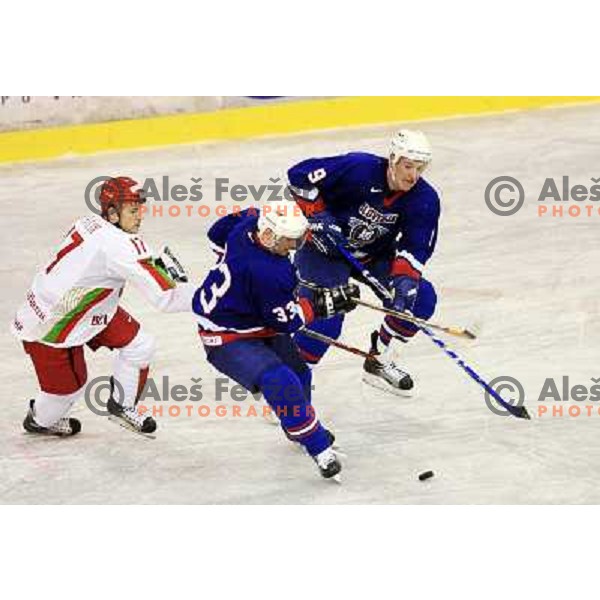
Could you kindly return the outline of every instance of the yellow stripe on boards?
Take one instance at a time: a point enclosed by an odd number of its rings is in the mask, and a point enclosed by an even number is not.
[[[523,110],[583,103],[600,102],[600,97],[545,96],[481,97],[406,97],[400,96],[368,97],[329,98],[320,100],[278,102],[266,101],[264,105],[194,114],[184,114],[129,120],[13,132],[0,133],[0,163],[49,159],[72,155],[86,155],[106,151],[118,151],[222,140],[243,139],[261,136],[280,135],[352,126],[394,123],[482,114],[495,114],[511,110]]]

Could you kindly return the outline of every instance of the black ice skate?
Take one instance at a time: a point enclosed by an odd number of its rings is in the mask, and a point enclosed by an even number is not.
[[[140,414],[135,407],[126,407],[120,404],[110,396],[107,405],[107,409],[109,413],[109,419],[117,423],[122,427],[134,432],[144,435],[148,437],[154,438],[153,434],[157,427],[156,421],[150,416]]]
[[[339,475],[342,469],[342,466],[335,452],[331,446],[319,454],[312,457],[317,465],[322,476],[326,479],[330,479],[332,478],[339,483],[341,480]]]
[[[375,388],[401,396],[410,396],[414,387],[414,383],[410,375],[401,369],[392,360],[383,360],[381,361],[376,358],[366,358],[363,367],[363,381]],[[379,355],[377,348],[377,342],[379,334],[376,331],[371,334],[371,354],[375,355]]]
[[[81,431],[81,424],[78,419],[65,417],[60,419],[54,425],[47,427],[43,427],[37,424],[35,420],[35,410],[34,405],[35,401],[32,399],[26,416],[23,422],[24,429],[29,433],[44,435],[52,435],[62,437],[73,436]]]

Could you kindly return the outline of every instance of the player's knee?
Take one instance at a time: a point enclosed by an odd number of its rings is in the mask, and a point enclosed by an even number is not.
[[[260,379],[260,387],[263,394],[268,403],[272,406],[292,405],[301,404],[304,400],[303,388],[302,383],[298,375],[289,366],[281,364],[271,367],[263,373]]]
[[[152,362],[156,349],[156,340],[154,336],[141,329],[131,342],[120,350],[120,354],[123,359],[140,368],[148,367]]]
[[[417,297],[413,311],[413,313],[416,317],[427,320],[434,314],[437,303],[437,295],[435,289],[431,283],[426,280],[422,280],[420,284]]]

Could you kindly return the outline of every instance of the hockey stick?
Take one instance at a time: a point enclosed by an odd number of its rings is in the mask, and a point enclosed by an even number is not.
[[[476,334],[467,329],[453,326],[446,326],[436,323],[427,322],[412,315],[407,313],[397,311],[373,304],[364,300],[354,298],[354,303],[394,317],[407,322],[412,323],[420,327],[426,326],[432,329],[438,330],[456,337],[460,337],[472,340],[476,339]],[[300,280],[301,284],[305,287],[316,290],[322,288],[318,285],[304,280]]]
[[[443,351],[445,355],[452,359],[456,364],[476,382],[485,389],[488,394],[492,397],[511,414],[517,418],[526,419],[530,419],[530,416],[525,406],[514,406],[504,400],[486,381],[455,352],[446,345],[444,341],[439,338],[425,326],[420,326],[420,329],[430,338],[433,343]],[[370,274],[366,268],[344,247],[338,246],[339,253],[355,268],[360,272],[364,279],[370,283],[374,289],[386,298],[391,299],[391,294],[380,281]]]
[[[307,329],[301,329],[300,332],[307,336],[327,344],[346,351],[352,354],[365,358],[377,360],[377,357],[373,354],[352,346],[345,344],[334,339],[314,331]]]
[[[376,305],[361,299],[354,299],[354,303],[388,315],[413,324],[422,328],[426,326],[432,329],[438,330],[452,336],[464,338],[472,340],[476,339],[476,335],[467,329],[453,326],[446,326],[436,323],[431,323],[418,318],[406,313],[397,311]]]

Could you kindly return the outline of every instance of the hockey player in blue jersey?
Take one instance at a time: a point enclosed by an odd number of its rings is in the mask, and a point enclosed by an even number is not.
[[[343,247],[359,259],[372,274],[388,287],[393,296],[393,301],[384,300],[384,306],[397,311],[406,311],[422,319],[429,319],[434,312],[437,299],[433,286],[421,273],[434,251],[437,239],[440,202],[437,192],[421,176],[433,157],[430,145],[423,132],[402,130],[392,139],[388,158],[365,153],[354,153],[326,158],[313,158],[295,165],[288,171],[289,189],[310,220],[311,240],[296,254],[295,262],[302,280],[319,286],[332,287],[344,285],[351,277],[360,280],[360,275],[339,252],[338,248]],[[393,362],[392,339],[407,343],[419,331],[415,325],[387,315],[379,330],[371,333],[371,351],[379,360],[365,359],[362,378],[370,385],[401,395],[409,395],[414,386],[411,376]],[[302,355],[309,363],[318,364],[329,346],[300,332],[295,337]],[[340,314],[330,318],[314,321],[308,328],[336,339],[341,333],[344,316]],[[309,299],[314,291],[306,288],[301,294]]]
[[[311,299],[297,297],[298,280],[296,271],[289,257],[289,252],[298,248],[303,242],[308,229],[308,222],[294,201],[272,202],[257,215],[255,211],[246,211],[243,215],[223,217],[211,229],[209,236],[213,249],[221,252],[221,259],[209,273],[194,297],[193,308],[198,320],[200,337],[204,345],[208,361],[218,370],[253,392],[261,391],[266,401],[278,417],[282,428],[289,439],[301,444],[314,459],[324,478],[335,477],[341,471],[341,464],[332,447],[333,435],[321,425],[311,404],[311,371],[299,354],[292,335],[317,318],[329,318],[356,308],[353,298],[358,298],[358,287],[352,284],[319,290]]]

